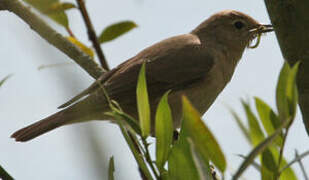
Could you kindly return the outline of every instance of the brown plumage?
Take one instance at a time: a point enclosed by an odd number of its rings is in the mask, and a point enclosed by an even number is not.
[[[242,13],[230,10],[226,10],[218,13],[212,16],[201,24],[190,33],[169,38],[153,45],[142,51],[132,58],[121,64],[117,67],[103,75],[87,89],[59,108],[66,108],[40,121],[15,132],[12,136],[17,141],[27,141],[56,128],[64,125],[92,120],[112,120],[103,113],[109,110],[102,91],[100,88],[100,84],[104,86],[110,97],[118,102],[125,112],[126,112],[137,119],[136,98],[136,86],[138,73],[143,62],[146,62],[146,76],[151,108],[152,120],[158,102],[165,91],[171,90],[169,97],[169,103],[171,107],[174,120],[174,128],[179,127],[181,116],[181,97],[184,93],[201,114],[205,113],[209,107],[230,80],[233,74],[234,70],[244,51],[249,42],[260,33],[266,32],[267,26],[262,25],[250,17]]]

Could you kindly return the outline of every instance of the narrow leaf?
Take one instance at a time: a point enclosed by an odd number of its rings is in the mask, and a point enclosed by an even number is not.
[[[141,130],[138,123],[137,122],[134,118],[127,114],[118,110],[114,109],[113,110],[112,112],[106,112],[105,114],[120,120],[134,130],[134,132],[140,135],[141,134]]]
[[[263,132],[259,124],[258,120],[254,114],[253,113],[250,107],[246,102],[242,101],[242,104],[245,110],[249,126],[249,131],[251,139],[252,142],[254,146],[261,142],[265,137]]]
[[[109,26],[103,30],[99,37],[99,42],[101,43],[105,43],[113,40],[124,34],[137,27],[137,25],[132,21],[121,21],[123,22],[116,23]]]
[[[222,172],[224,172],[226,168],[226,162],[225,157],[220,147],[215,138],[211,132],[208,128],[203,122],[200,117],[200,114],[193,107],[187,98],[183,96],[182,98],[183,108],[183,118],[182,120],[184,125],[183,127],[188,133],[188,137],[191,138],[196,148],[201,155],[202,156],[206,159],[208,159],[213,162],[214,165]]]
[[[279,118],[271,108],[269,105],[259,98],[257,97],[255,97],[255,102],[256,108],[263,126],[266,131],[268,135],[270,135],[274,133],[276,128],[280,126],[280,122]],[[278,136],[278,137],[275,141],[275,143],[280,147],[283,141],[282,138],[282,136]]]
[[[232,114],[234,118],[235,119],[238,126],[241,130],[241,131],[247,140],[250,144],[252,143],[251,140],[250,136],[249,131],[245,125],[243,123],[240,118],[235,111],[231,110],[230,111]]]
[[[137,97],[137,103],[139,119],[141,129],[143,138],[144,137],[147,137],[150,133],[150,109],[148,94],[146,81],[145,70],[145,63],[144,63],[141,68],[140,73],[139,71],[138,82],[136,91]]]
[[[91,57],[94,58],[94,53],[92,49],[88,47],[78,40],[76,38],[72,37],[67,37],[67,39],[78,47],[85,53]]]
[[[161,173],[163,170],[164,165],[168,158],[168,156],[172,142],[173,132],[173,124],[171,110],[168,103],[168,92],[167,91],[161,99],[158,106],[155,119],[156,141],[156,163]]]
[[[68,22],[68,18],[64,10],[60,11],[59,12],[50,14],[50,10],[55,4],[59,3],[59,0],[24,0],[25,2],[29,4],[36,9],[41,12],[41,13],[46,15],[53,20],[59,24],[67,28],[69,23]]]
[[[66,62],[62,63],[48,64],[47,65],[45,64],[41,65],[37,68],[40,72],[40,70],[44,70],[48,68],[54,68],[58,67],[56,68],[61,67],[68,65],[75,65],[75,63],[71,62]]]
[[[267,169],[265,165],[263,164],[262,163],[261,172],[261,179],[264,180],[273,180],[274,178],[274,173]]]
[[[295,173],[292,168],[293,167],[290,167],[281,172],[280,176],[280,180],[296,180],[299,178],[297,178]],[[280,159],[279,158],[279,151],[276,149],[272,148],[272,152],[276,160]],[[282,159],[282,161],[279,169],[283,169],[282,168],[287,165],[287,162],[284,156]]]
[[[298,70],[299,64],[299,62],[297,62],[291,69],[287,78],[286,87],[286,94],[288,103],[289,111],[289,115],[291,118],[293,120],[296,114],[296,108],[298,100],[298,97],[296,85],[296,78]]]
[[[280,180],[298,180],[298,179],[293,169],[291,168],[293,167],[290,167],[288,168],[283,171],[282,172],[280,178]],[[287,163],[285,159],[282,159],[281,167],[287,165]]]
[[[115,169],[114,164],[114,160],[113,155],[110,159],[109,164],[108,175],[108,179],[110,180],[114,180],[114,173]]]
[[[0,88],[12,75],[13,74],[10,74],[6,76],[0,81]]]
[[[199,179],[199,175],[197,170],[191,153],[190,146],[187,140],[186,139],[186,135],[182,134],[185,132],[181,132],[180,137],[180,138],[172,148],[168,158],[168,174],[169,178],[167,179],[176,180]]]
[[[63,11],[67,10],[72,9],[77,7],[73,4],[71,3],[67,3],[55,2],[57,3],[53,3],[46,12],[43,13],[50,15],[53,14],[65,12]]]
[[[265,168],[267,168],[268,172],[268,173],[272,175],[272,177],[267,179],[274,179],[275,172],[278,170],[274,169],[278,167],[277,166],[279,159],[279,150],[276,148],[269,146],[263,153],[264,156],[266,151],[268,152],[268,159],[264,161]],[[292,168],[288,168],[280,174],[280,180],[297,180],[296,176]],[[285,159],[283,156],[279,170],[287,164]]]
[[[193,158],[193,160],[197,169],[200,179],[201,180],[208,180],[212,179],[211,168],[210,164],[208,159],[204,159],[203,156],[200,155],[196,149],[195,145],[194,144],[190,138],[187,139],[187,140],[190,146],[191,153]]]
[[[288,108],[288,104],[287,100],[286,95],[287,79],[290,71],[290,67],[289,67],[288,63],[285,62],[280,72],[276,90],[276,102],[280,121],[287,119],[289,112]]]
[[[237,171],[233,177],[233,180],[237,180],[247,168],[254,160],[256,157],[257,156],[267,148],[281,132],[282,128],[286,127],[288,123],[288,121],[284,121],[278,129],[270,136],[265,139],[260,143],[251,151],[247,157],[240,166]]]
[[[275,159],[272,153],[268,147],[262,154],[262,167],[264,167],[264,166],[271,172],[276,172],[277,168],[277,164]],[[270,178],[271,179],[274,177]]]

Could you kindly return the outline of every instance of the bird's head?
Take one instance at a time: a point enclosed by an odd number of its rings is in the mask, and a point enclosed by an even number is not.
[[[224,10],[213,15],[205,21],[192,31],[192,33],[198,35],[201,40],[206,42],[210,40],[220,44],[239,49],[244,50],[246,47],[253,48],[257,47],[261,35],[267,32],[273,31],[272,25],[265,25],[261,24],[249,16],[243,13],[233,10]],[[251,45],[252,41],[256,38],[258,38],[255,45]]]

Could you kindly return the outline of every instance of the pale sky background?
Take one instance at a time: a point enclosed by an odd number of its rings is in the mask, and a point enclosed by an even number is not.
[[[71,62],[68,57],[44,41],[21,20],[11,13],[7,12],[0,12],[0,53],[1,57],[0,66],[0,79],[9,74],[15,74],[0,89],[0,164],[16,179],[46,180],[51,179],[107,179],[108,158],[113,155],[115,159],[116,179],[140,179],[133,157],[121,135],[117,126],[104,122],[93,122],[69,126],[58,129],[27,143],[17,143],[9,137],[15,130],[41,119],[57,111],[57,107],[88,86],[94,80],[77,65],[69,65],[37,71],[38,66],[49,64]],[[235,9],[248,14],[263,23],[270,23],[263,0],[252,1],[238,0],[239,1],[221,0],[212,1],[203,0],[87,0],[87,6],[94,25],[98,34],[106,26],[112,23],[123,20],[133,20],[138,24],[139,28],[112,42],[102,46],[109,63],[113,67],[133,56],[144,48],[154,43],[171,36],[189,32],[212,14],[218,11],[226,9]],[[233,107],[244,118],[244,114],[240,102],[241,98],[250,99],[252,104],[253,96],[258,96],[275,108],[275,88],[278,74],[283,62],[281,53],[274,33],[263,36],[260,46],[256,49],[246,51],[231,81],[203,118],[217,138],[227,158],[228,163],[227,180],[238,167],[242,160],[235,154],[248,154],[251,148],[244,138],[228,110],[226,105]],[[293,159],[295,148],[301,153],[309,149],[309,139],[305,132],[301,117],[299,112],[297,118],[290,131],[284,153],[288,160]],[[68,12],[71,27],[80,40],[90,45],[80,13],[75,9]],[[251,168],[242,177],[252,180],[260,178],[255,170]],[[297,164],[293,166],[299,179],[304,179]],[[66,34],[63,28],[48,20],[58,30]],[[94,150],[91,141],[97,141],[99,146]],[[302,162],[309,168],[309,157]],[[101,154],[93,156],[93,152],[98,152],[98,148]],[[96,133],[87,136],[92,131]]]

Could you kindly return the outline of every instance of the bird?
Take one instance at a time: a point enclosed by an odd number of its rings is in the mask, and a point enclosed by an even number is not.
[[[224,10],[214,14],[200,24],[189,33],[171,37],[154,44],[138,53],[133,57],[124,62],[113,69],[103,74],[92,84],[86,89],[66,103],[59,107],[61,110],[50,116],[21,129],[12,134],[11,137],[20,142],[28,141],[61,126],[94,120],[109,120],[113,122],[113,118],[105,113],[111,110],[104,93],[105,90],[109,97],[118,103],[124,112],[137,119],[138,117],[136,97],[136,91],[138,75],[142,65],[145,64],[146,70],[146,76],[149,98],[151,114],[151,129],[154,137],[154,114],[159,101],[165,92],[170,91],[168,98],[168,102],[171,108],[174,130],[180,127],[182,115],[182,106],[181,97],[185,95],[200,114],[204,114],[222,91],[226,85],[230,82],[236,67],[247,47],[255,48],[258,44],[251,45],[257,37],[257,44],[262,34],[273,31],[272,25],[262,24],[246,14],[235,10]]]

